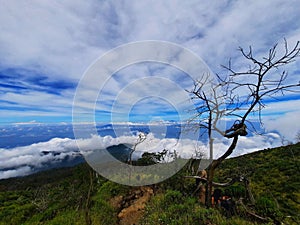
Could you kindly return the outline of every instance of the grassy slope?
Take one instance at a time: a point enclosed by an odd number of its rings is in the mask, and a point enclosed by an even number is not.
[[[42,172],[27,177],[4,180],[0,180],[0,224],[86,224],[90,222],[94,224],[118,224],[117,214],[120,209],[112,206],[109,201],[116,196],[126,196],[132,189],[113,183],[95,175],[85,163],[72,168],[65,168]],[[250,174],[251,188],[257,202],[256,211],[265,216],[273,215],[289,224],[296,224],[299,219],[300,185],[299,181],[300,151],[300,144],[257,152],[236,158],[226,160],[217,171],[217,180],[222,181],[226,178],[238,174]],[[184,179],[185,171],[182,171],[175,176],[160,184],[156,185],[156,194],[148,204],[144,217],[140,224],[256,224],[246,217],[241,218],[237,216],[228,219],[217,210],[208,210],[199,205],[197,198],[189,196],[195,187],[193,181]],[[230,189],[242,189],[238,183]]]
[[[42,172],[27,177],[4,180],[0,181],[0,224],[38,224],[39,221],[44,222],[55,220],[59,220],[59,217],[64,216],[72,218],[76,210],[83,207],[88,183],[87,179],[89,168],[87,165],[83,164],[72,168],[65,168]]]
[[[281,213],[282,213],[286,216],[300,216],[300,142],[299,144],[272,149],[268,149],[256,152],[239,157],[227,160],[218,170],[218,176],[223,178],[232,176],[232,174],[247,174],[251,182],[250,185],[251,189],[256,200],[259,200],[263,198],[267,198],[274,202]]]

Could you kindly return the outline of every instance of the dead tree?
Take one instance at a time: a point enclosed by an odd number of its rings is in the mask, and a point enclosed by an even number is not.
[[[133,165],[133,161],[132,158],[133,154],[136,150],[137,146],[142,143],[147,139],[147,134],[146,134],[142,132],[141,131],[138,135],[137,141],[136,142],[133,146],[129,154],[128,160],[128,164],[132,166]],[[131,182],[131,179],[134,168],[133,167],[129,167],[129,182]]]
[[[283,50],[277,54],[278,48],[277,44],[270,49],[266,56],[261,59],[254,55],[251,45],[247,53],[243,48],[239,48],[240,53],[249,66],[247,69],[242,69],[238,71],[232,68],[231,61],[225,66],[221,66],[229,73],[224,76],[218,75],[216,80],[209,79],[209,76],[204,76],[200,79],[195,81],[193,90],[188,91],[197,106],[195,116],[190,119],[193,124],[198,123],[197,129],[203,129],[207,132],[209,140],[210,156],[212,159],[213,139],[212,132],[216,132],[220,135],[231,140],[230,144],[221,157],[212,161],[207,169],[206,198],[206,206],[211,207],[211,195],[215,170],[226,158],[232,154],[239,140],[239,136],[243,136],[247,135],[247,126],[252,125],[247,119],[251,113],[257,113],[260,122],[262,123],[261,111],[266,105],[268,99],[278,97],[288,92],[299,92],[300,81],[288,83],[288,73],[281,69],[286,65],[292,63],[300,54],[300,45],[299,40],[291,50],[286,40],[284,40]],[[237,122],[232,124],[231,128],[226,130],[219,127],[219,124],[225,117]]]
[[[129,164],[132,165],[132,158],[133,154],[136,150],[137,146],[142,143],[147,139],[147,134],[146,134],[142,132],[141,131],[138,135],[137,141],[136,142],[133,146],[129,154],[128,161]]]

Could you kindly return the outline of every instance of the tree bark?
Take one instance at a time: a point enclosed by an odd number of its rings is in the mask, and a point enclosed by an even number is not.
[[[238,139],[239,136],[237,134],[236,137],[235,135],[231,144],[225,153],[220,157],[216,160],[215,160],[209,165],[208,169],[208,173],[206,186],[205,203],[206,207],[209,208],[211,207],[212,192],[214,173],[216,168],[232,153],[236,146]]]
[[[232,179],[228,182],[226,183],[222,183],[212,182],[212,186],[215,187],[226,187],[230,186],[239,181],[239,179],[238,178],[234,178]],[[207,179],[199,176],[185,176],[185,178],[193,178],[201,180],[202,182],[207,183],[208,181]]]

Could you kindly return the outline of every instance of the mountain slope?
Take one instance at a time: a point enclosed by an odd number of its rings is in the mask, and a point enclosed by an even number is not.
[[[133,204],[140,201],[144,195],[143,189],[124,186],[111,182],[97,175],[86,163],[69,168],[61,168],[42,172],[25,177],[0,180],[0,224],[109,224],[127,224],[121,218],[120,213],[133,208]],[[251,189],[256,201],[255,205],[251,209],[269,219],[271,225],[273,219],[284,221],[287,224],[299,224],[300,188],[299,176],[300,154],[300,143],[294,145],[265,150],[226,160],[216,171],[216,181],[222,182],[236,175],[246,175],[250,182]],[[140,219],[140,224],[257,224],[261,221],[251,221],[254,219],[239,211],[235,216],[227,218],[223,210],[211,209],[205,209],[198,201],[198,197],[191,195],[195,189],[195,180],[183,178],[190,172],[184,169],[173,177],[161,183],[152,186],[153,194],[143,202],[143,207],[135,211]],[[236,184],[231,187],[224,189],[224,192],[230,193],[234,196],[244,196],[244,190],[242,184]]]
[[[250,186],[257,203],[262,204],[264,203],[266,209],[268,204],[273,205],[283,217],[291,217],[296,218],[299,222],[300,216],[300,142],[298,144],[271,149],[267,149],[227,160],[217,171],[217,175],[222,182],[224,178],[231,177],[234,175],[246,175],[250,181]],[[268,203],[263,201],[267,199],[268,199]]]

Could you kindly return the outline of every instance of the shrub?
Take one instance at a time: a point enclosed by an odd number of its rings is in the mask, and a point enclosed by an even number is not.
[[[272,218],[281,219],[278,217],[281,217],[281,214],[277,206],[275,201],[272,199],[266,196],[262,196],[257,199],[255,207],[257,212],[261,215]]]

